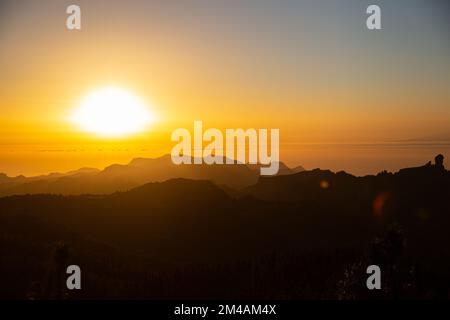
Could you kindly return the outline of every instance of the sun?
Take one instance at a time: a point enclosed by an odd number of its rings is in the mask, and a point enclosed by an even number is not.
[[[123,89],[115,87],[107,87],[98,90],[90,94],[81,101],[80,105],[76,108],[71,116],[71,121],[77,125],[84,131],[105,137],[123,137],[135,134],[143,131],[155,120],[154,116],[148,107],[135,95]]]

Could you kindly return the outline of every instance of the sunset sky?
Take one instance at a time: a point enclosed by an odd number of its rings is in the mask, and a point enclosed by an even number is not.
[[[170,141],[170,132],[179,127],[192,128],[194,120],[203,120],[205,127],[230,128],[279,128],[281,139],[281,161],[310,168],[321,167],[361,174],[422,164],[439,152],[450,155],[450,2],[446,0],[398,0],[394,1],[364,0],[325,0],[159,1],[91,0],[87,1],[21,0],[0,0],[0,171],[12,176],[21,174],[30,175],[75,169],[86,166],[102,168],[113,163],[126,163],[134,157],[154,157],[169,154],[174,143]],[[83,132],[67,119],[86,96],[106,86],[115,86],[137,95],[157,119],[144,131],[132,136],[107,138]],[[371,3],[382,7],[382,31],[369,31],[366,27],[366,9]],[[66,30],[66,7],[71,4],[80,5],[82,12],[82,31]]]

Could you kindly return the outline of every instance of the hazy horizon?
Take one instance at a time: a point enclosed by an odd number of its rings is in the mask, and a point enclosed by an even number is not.
[[[356,176],[373,175],[383,171],[396,172],[402,168],[422,166],[429,161],[433,161],[434,157],[439,154],[448,155],[444,151],[450,147],[450,142],[425,142],[408,143],[349,144],[306,144],[301,146],[295,145],[290,147],[303,148],[305,156],[304,162],[286,161],[280,160],[292,169],[300,165],[307,170],[317,169],[330,170],[334,172],[345,171]],[[147,149],[137,150],[108,150],[96,151],[107,155],[113,153],[118,161],[110,161],[106,159],[101,159],[96,162],[89,162],[90,158],[73,160],[69,157],[76,152],[81,153],[90,152],[66,149],[59,150],[38,150],[49,158],[54,154],[65,154],[70,160],[66,166],[50,168],[38,172],[35,167],[42,167],[39,163],[35,164],[23,163],[21,168],[27,168],[22,171],[0,171],[10,177],[22,175],[29,177],[54,173],[64,173],[84,168],[93,168],[101,170],[113,164],[127,164],[137,158],[149,158],[154,159],[169,155],[168,153],[157,154],[150,156]],[[338,157],[327,157],[320,159],[320,154],[328,154],[337,148],[341,151],[348,151],[349,156],[344,152]],[[45,156],[42,156],[44,164],[49,164]],[[13,162],[11,166],[17,166],[17,162]],[[2,167],[7,167],[7,163],[2,163]],[[378,153],[383,149],[382,156]],[[62,155],[57,157],[64,158]]]

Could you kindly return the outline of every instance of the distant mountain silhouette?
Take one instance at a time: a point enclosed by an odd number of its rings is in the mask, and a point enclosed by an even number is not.
[[[85,168],[63,174],[57,173],[29,178],[22,176],[12,178],[0,173],[0,196],[19,194],[34,194],[45,193],[69,195],[74,194],[106,194],[118,191],[124,191],[149,182],[158,182],[176,178],[182,178],[204,180],[210,180],[217,184],[239,189],[256,183],[260,174],[258,165],[247,166],[243,164],[235,165],[182,165],[178,166],[173,164],[169,155],[154,159],[140,158],[134,159],[128,164],[124,165],[114,164],[101,171],[96,169]],[[303,170],[302,166],[291,170],[281,162],[279,175],[289,174]]]

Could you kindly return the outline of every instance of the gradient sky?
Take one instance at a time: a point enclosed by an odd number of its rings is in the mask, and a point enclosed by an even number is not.
[[[360,0],[315,0],[169,1],[127,1],[123,0],[55,1],[0,0],[0,171],[11,175],[70,170],[82,166],[103,166],[116,162],[126,162],[136,156],[158,156],[171,151],[170,132],[180,126],[190,128],[194,120],[203,120],[205,127],[232,128],[281,128],[281,160],[290,164],[346,170],[360,174],[418,164],[438,151],[445,153],[449,146],[430,144],[436,140],[450,141],[450,2],[446,0],[398,0],[394,1]],[[160,119],[149,131],[132,138],[107,141],[81,133],[66,120],[68,114],[83,97],[97,89],[111,84],[130,90],[146,101]],[[69,31],[65,29],[66,6],[77,3],[82,8],[82,31]],[[370,31],[365,27],[366,9],[369,4],[381,5],[383,31]],[[420,149],[384,144],[412,140],[421,141],[423,145]]]

